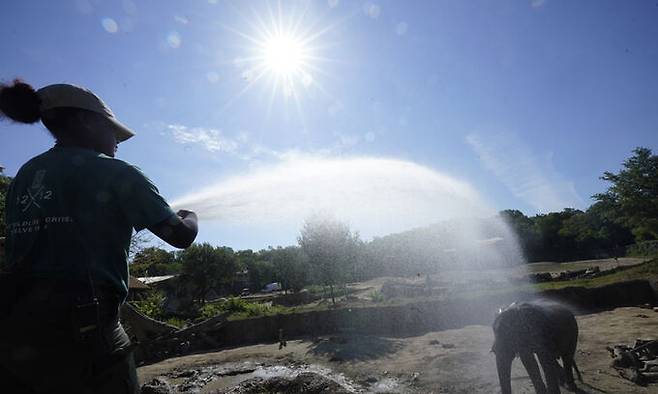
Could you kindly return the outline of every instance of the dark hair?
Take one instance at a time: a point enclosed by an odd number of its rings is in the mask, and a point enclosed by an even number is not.
[[[16,78],[10,85],[0,84],[0,113],[5,116],[15,121],[25,123],[34,123],[40,120],[41,116],[39,108],[41,100],[34,89],[28,84]]]
[[[64,107],[49,109],[41,113],[40,108],[41,101],[35,90],[28,84],[19,79],[15,79],[10,85],[4,84],[0,84],[0,116],[4,115],[14,121],[25,123],[34,123],[40,120],[56,140],[60,140],[63,138],[75,138],[80,135],[78,128],[79,120],[78,114],[89,112],[85,110],[76,108]]]

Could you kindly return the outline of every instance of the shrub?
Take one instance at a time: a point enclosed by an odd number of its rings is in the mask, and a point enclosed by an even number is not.
[[[139,301],[132,301],[131,304],[133,306],[140,312],[145,315],[153,319],[159,320],[163,320],[165,317],[165,312],[163,306],[166,298],[164,294],[158,291],[151,291],[143,300]]]
[[[180,318],[176,317],[170,317],[170,318],[166,320],[166,323],[170,325],[174,326],[180,329],[184,328],[187,326],[187,322],[184,320]]]
[[[379,303],[384,301],[385,299],[385,297],[381,291],[372,291],[372,292],[368,294],[368,296],[371,300],[372,302]]]
[[[627,248],[627,255],[637,257],[645,257],[658,256],[658,240],[653,240],[649,241],[645,241],[641,242],[631,245]]]

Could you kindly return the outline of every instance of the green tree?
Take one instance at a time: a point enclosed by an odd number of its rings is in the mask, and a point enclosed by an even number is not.
[[[534,225],[539,237],[539,244],[535,253],[535,259],[539,260],[558,261],[565,261],[573,259],[573,250],[575,250],[575,239],[569,234],[560,233],[565,221],[582,212],[578,210],[567,208],[560,212],[551,212],[547,214],[536,215],[533,219]]]
[[[534,222],[533,219],[526,216],[519,210],[509,210],[504,210],[499,213],[500,217],[509,225],[516,235],[520,246],[526,258],[530,261],[536,257],[540,237]]]
[[[346,284],[350,280],[355,269],[357,251],[360,243],[358,234],[353,234],[347,224],[327,217],[315,216],[305,221],[298,240],[300,246],[308,258],[309,265],[319,283],[330,288],[332,303],[335,304],[335,298],[334,287]]]
[[[6,200],[6,196],[9,186],[11,182],[12,178],[8,177],[3,174],[3,169],[0,165],[0,238],[4,238],[6,235],[5,208]],[[4,241],[0,241],[0,267],[2,267],[4,263]]]
[[[180,256],[182,265],[183,280],[189,285],[194,297],[194,301],[204,304],[207,296],[211,289],[215,289],[222,285],[227,285],[231,283],[238,268],[237,260],[231,248],[225,247],[214,247],[208,243],[194,244],[182,252]]]
[[[246,265],[246,269],[248,270],[249,284],[251,291],[258,291],[263,288],[266,284],[274,282],[276,279],[276,274],[274,266],[270,261],[265,260],[262,252],[259,252],[254,259],[247,260]]]
[[[11,182],[12,178],[4,175],[2,166],[0,168],[0,237],[5,237],[6,233],[5,212],[5,204],[6,196],[9,186]]]
[[[658,239],[658,156],[652,154],[651,149],[639,147],[633,151],[633,156],[623,161],[623,168],[617,173],[605,172],[601,179],[612,183],[606,192],[594,195],[593,198],[609,207],[614,214],[614,221],[630,229],[635,237],[636,242]]]
[[[307,258],[300,247],[293,246],[289,246],[284,248],[278,247],[275,249],[270,249],[268,255],[273,266],[277,279],[281,284],[284,291],[291,290],[295,292],[299,291],[307,285]]]
[[[136,277],[149,276],[171,275],[180,273],[182,269],[182,265],[176,260],[175,252],[169,252],[157,247],[147,247],[136,253],[130,266],[131,275]]]

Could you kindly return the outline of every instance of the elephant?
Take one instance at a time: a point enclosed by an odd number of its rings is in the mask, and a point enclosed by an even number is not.
[[[494,342],[492,350],[495,354],[498,374],[502,394],[511,394],[511,367],[513,359],[518,355],[527,371],[537,394],[553,394],[560,393],[559,383],[565,383],[572,392],[576,390],[572,367],[577,372],[580,382],[582,378],[574,360],[578,336],[578,325],[573,313],[563,305],[541,301],[514,303],[498,313],[493,324]],[[535,357],[536,353],[546,377],[546,386],[542,380]],[[558,357],[562,359],[563,369],[557,362]]]

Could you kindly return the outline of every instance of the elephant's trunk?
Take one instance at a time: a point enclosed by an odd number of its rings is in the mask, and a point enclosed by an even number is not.
[[[514,356],[514,355],[501,354],[500,352],[496,354],[496,361],[499,380],[502,394],[511,394],[511,366]]]

